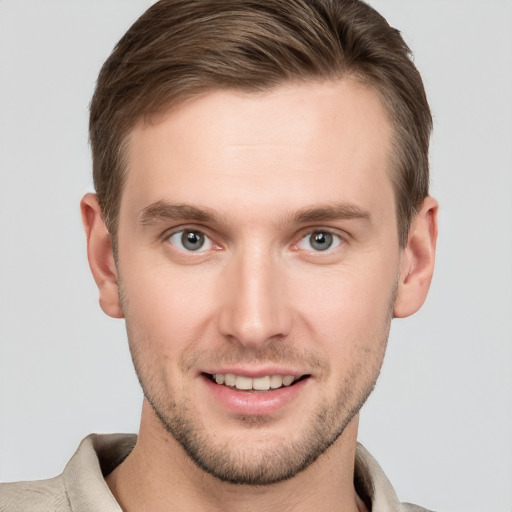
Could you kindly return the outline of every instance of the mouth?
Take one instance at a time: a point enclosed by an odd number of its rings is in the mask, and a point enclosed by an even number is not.
[[[218,373],[214,374],[203,373],[207,378],[218,385],[230,388],[238,391],[255,392],[265,392],[272,391],[291,386],[301,381],[310,377],[310,375],[295,376],[291,375],[270,375],[253,378],[247,376],[231,374],[222,374]]]

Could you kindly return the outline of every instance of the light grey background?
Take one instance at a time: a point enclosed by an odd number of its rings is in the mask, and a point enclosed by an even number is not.
[[[402,500],[414,501],[435,510],[459,512],[512,511],[512,2],[508,0],[373,0],[373,4],[405,35],[424,78],[436,122],[432,146],[432,191],[441,203],[437,269],[429,300],[417,316],[394,322],[387,358],[378,387],[362,413],[360,438],[384,467]],[[145,0],[0,0],[0,480],[44,478],[60,472],[83,436],[91,432],[137,431],[141,396],[131,365],[122,322],[107,318],[97,306],[97,292],[88,269],[78,207],[81,195],[92,189],[87,138],[87,109],[99,67],[130,23],[152,2]]]

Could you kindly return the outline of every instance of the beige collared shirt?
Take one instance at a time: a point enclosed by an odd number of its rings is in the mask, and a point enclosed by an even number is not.
[[[111,472],[129,454],[136,442],[136,435],[112,434],[104,435],[92,434],[84,439],[60,476],[51,479],[31,482],[18,482],[0,485],[0,512],[114,512],[122,512],[121,508],[110,491],[103,477]],[[355,478],[356,488],[366,503],[371,504],[371,512],[429,512],[425,509],[414,505],[400,503],[389,481],[376,461],[362,445],[358,445],[356,453]]]

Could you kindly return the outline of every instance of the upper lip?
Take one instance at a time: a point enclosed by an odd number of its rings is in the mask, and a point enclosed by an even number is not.
[[[213,369],[206,369],[201,372],[212,375],[219,374],[233,374],[237,376],[242,376],[252,378],[256,378],[275,375],[286,376],[292,376],[298,378],[310,373],[304,371],[288,368],[271,366],[273,367],[263,367],[257,368],[245,366],[231,366],[229,367],[220,367]]]

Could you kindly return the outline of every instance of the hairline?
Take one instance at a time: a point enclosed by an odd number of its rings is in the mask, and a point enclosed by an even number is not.
[[[405,246],[404,236],[408,231],[410,222],[415,213],[414,211],[408,220],[406,226],[402,226],[401,218],[399,210],[399,198],[397,193],[400,152],[404,143],[400,139],[398,122],[394,118],[392,107],[389,104],[389,99],[371,79],[356,70],[346,70],[345,74],[340,72],[331,76],[309,76],[283,80],[263,86],[248,87],[220,84],[216,85],[203,85],[195,88],[191,88],[182,94],[177,95],[160,102],[158,106],[150,111],[144,112],[134,119],[125,129],[125,133],[120,137],[119,152],[119,163],[120,181],[115,208],[109,208],[113,218],[104,219],[110,234],[115,255],[118,248],[117,241],[119,222],[120,208],[126,183],[126,179],[129,165],[128,160],[131,138],[137,125],[141,123],[153,123],[155,119],[166,116],[187,103],[216,92],[225,91],[257,96],[267,94],[279,88],[303,84],[311,84],[327,82],[335,83],[344,80],[352,80],[374,92],[384,110],[391,129],[391,138],[388,150],[388,156],[385,166],[387,174],[391,182],[395,207],[395,219],[400,247]]]

